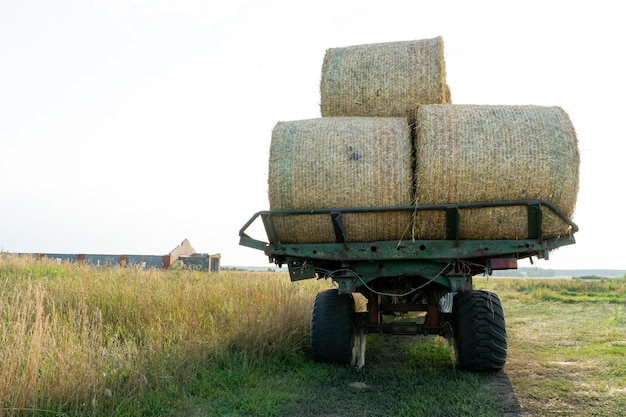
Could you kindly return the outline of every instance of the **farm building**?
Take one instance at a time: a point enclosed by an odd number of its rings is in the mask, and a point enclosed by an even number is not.
[[[221,254],[215,254],[197,253],[186,238],[181,244],[177,246],[166,255],[123,255],[101,254],[73,254],[45,253],[29,254],[41,258],[55,259],[59,262],[74,262],[87,264],[93,266],[114,266],[142,268],[143,269],[150,268],[169,269],[177,265],[184,268],[214,272],[220,272]]]

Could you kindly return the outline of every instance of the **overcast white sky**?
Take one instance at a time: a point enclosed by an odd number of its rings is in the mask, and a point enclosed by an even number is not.
[[[1,0],[0,11],[0,251],[133,254],[165,254],[187,237],[198,252],[222,253],[222,265],[270,265],[262,252],[238,245],[238,230],[257,211],[267,209],[267,167],[271,131],[276,122],[320,117],[319,79],[325,50],[332,47],[437,37],[444,38],[448,80],[454,103],[559,105],[568,113],[578,133],[581,156],[581,186],[574,220],[580,227],[576,245],[561,248],[539,266],[549,268],[626,268],[624,208],[626,136],[624,127],[626,3],[618,0],[570,1],[529,0],[519,1],[365,1],[318,0],[314,2],[233,0],[221,2],[194,0]]]

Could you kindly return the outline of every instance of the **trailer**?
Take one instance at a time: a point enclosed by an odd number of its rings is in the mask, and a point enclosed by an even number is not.
[[[337,288],[318,292],[312,308],[310,341],[313,357],[315,361],[363,366],[365,358],[365,336],[369,333],[396,335],[439,335],[445,337],[453,348],[457,368],[476,371],[494,371],[504,368],[507,355],[507,340],[505,320],[501,301],[495,293],[473,289],[473,277],[480,274],[489,275],[495,270],[517,269],[517,260],[528,258],[548,259],[550,251],[562,246],[574,244],[578,226],[553,204],[543,199],[452,204],[385,207],[258,211],[240,230],[240,245],[263,251],[271,262],[279,266],[287,265],[291,281],[319,278],[331,279]],[[399,211],[414,213],[425,210],[445,211],[445,240],[412,240],[365,242],[346,242],[342,217],[348,213]],[[526,239],[504,240],[465,240],[459,238],[461,211],[467,209],[510,206],[526,206],[528,235]],[[334,229],[335,241],[326,243],[281,243],[274,227],[274,219],[283,216],[295,216],[305,214],[325,214]],[[542,229],[544,209],[552,212],[568,225],[569,234],[557,236],[545,236]],[[267,241],[252,238],[247,230],[260,218],[267,235]],[[366,311],[355,311],[354,294],[362,294],[367,301]]]

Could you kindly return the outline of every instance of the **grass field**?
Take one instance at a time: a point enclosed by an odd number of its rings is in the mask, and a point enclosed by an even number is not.
[[[318,290],[331,287],[329,282],[312,280],[290,284],[286,273],[225,271],[219,274],[189,271],[168,271],[88,267],[0,255],[0,416],[326,416],[626,416],[626,280],[476,279],[475,286],[496,292],[504,304],[509,338],[509,357],[504,371],[489,375],[455,370],[446,342],[440,337],[397,337],[368,335],[367,365],[362,369],[313,363],[310,357],[308,336],[311,304]]]

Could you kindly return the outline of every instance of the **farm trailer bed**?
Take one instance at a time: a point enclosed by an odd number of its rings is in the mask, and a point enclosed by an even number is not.
[[[278,267],[287,264],[292,282],[313,278],[330,278],[338,288],[320,292],[314,302],[311,321],[311,345],[314,359],[321,362],[364,364],[365,333],[408,334],[434,334],[446,337],[454,348],[457,367],[471,370],[499,370],[505,365],[507,347],[505,322],[502,306],[496,294],[473,289],[472,277],[479,274],[489,275],[492,270],[517,269],[517,260],[534,257],[548,259],[550,250],[575,243],[574,235],[578,230],[577,225],[555,206],[544,200],[520,200],[512,201],[386,207],[258,211],[240,230],[240,245],[263,251]],[[425,210],[445,211],[446,239],[363,242],[346,242],[341,216],[347,213],[402,211],[415,212]],[[459,240],[460,210],[467,209],[521,206],[527,207],[527,238],[510,240]],[[335,233],[335,243],[280,243],[274,225],[274,217],[326,213]],[[559,236],[543,236],[543,208],[548,209],[569,226],[570,233]],[[268,238],[267,242],[250,237],[246,231],[260,217]],[[353,293],[361,293],[367,300],[367,312],[355,312]]]

